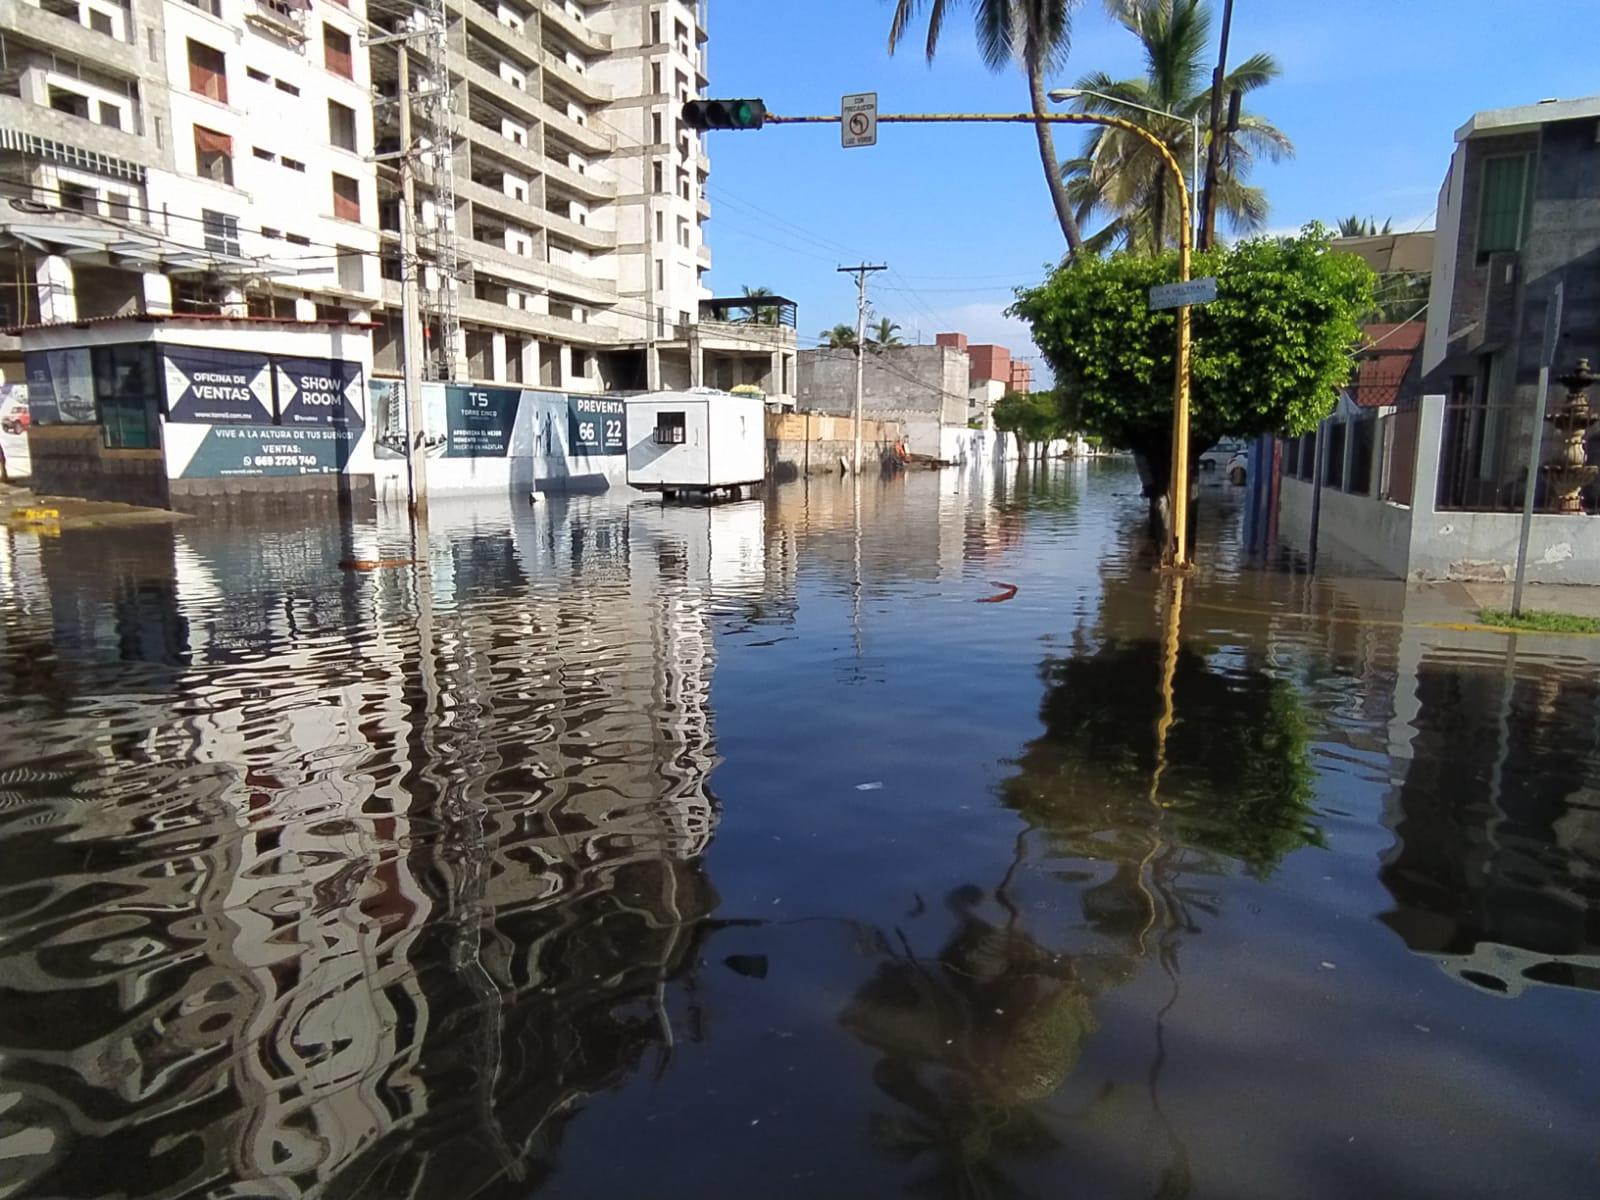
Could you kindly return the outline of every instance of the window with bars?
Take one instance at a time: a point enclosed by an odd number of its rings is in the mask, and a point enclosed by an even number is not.
[[[1532,192],[1532,157],[1528,154],[1494,156],[1484,160],[1478,224],[1477,259],[1481,263],[1493,252],[1517,250],[1525,233]]]
[[[187,39],[187,51],[190,91],[224,104],[228,102],[225,55],[221,51],[192,39]]]
[[[237,217],[214,210],[202,209],[202,223],[205,247],[210,252],[234,255],[240,254],[239,228]]]
[[[661,445],[680,445],[686,442],[686,416],[684,412],[663,411],[657,413],[654,431],[654,443]]]

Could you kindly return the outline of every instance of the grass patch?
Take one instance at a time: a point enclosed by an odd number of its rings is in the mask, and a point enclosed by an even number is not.
[[[1508,610],[1484,608],[1478,614],[1479,621],[1485,625],[1534,632],[1600,634],[1600,618],[1545,611],[1526,611],[1520,616],[1515,616]]]

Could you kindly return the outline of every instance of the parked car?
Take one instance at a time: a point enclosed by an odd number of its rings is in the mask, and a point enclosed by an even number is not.
[[[1228,481],[1236,485],[1241,485],[1246,481],[1248,470],[1248,449],[1246,443],[1237,439],[1223,439],[1199,457],[1199,470],[1206,472],[1220,471]]]
[[[26,432],[30,424],[30,414],[27,400],[17,400],[13,404],[0,419],[0,430],[9,434],[20,434]]]

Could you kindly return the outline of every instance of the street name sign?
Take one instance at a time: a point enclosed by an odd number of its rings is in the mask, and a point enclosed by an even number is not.
[[[1149,294],[1149,307],[1150,311],[1175,308],[1214,301],[1217,297],[1217,281],[1215,277],[1203,277],[1185,282],[1151,287]]]
[[[843,149],[876,145],[877,111],[877,93],[843,95],[841,103],[841,142]]]

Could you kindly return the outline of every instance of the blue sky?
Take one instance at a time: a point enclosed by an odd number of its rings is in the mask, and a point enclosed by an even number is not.
[[[834,269],[845,261],[887,261],[893,272],[873,277],[873,309],[903,324],[908,340],[952,328],[1032,354],[1024,331],[1001,316],[1014,284],[1035,281],[1064,248],[1048,198],[1032,130],[1019,127],[882,127],[876,148],[841,150],[837,126],[769,127],[759,132],[710,134],[711,286],[716,294],[737,294],[742,284],[765,285],[798,301],[803,347],[822,329],[854,317],[854,282]],[[1337,5],[1304,0],[1236,0],[1230,60],[1264,49],[1277,57],[1284,73],[1251,101],[1294,140],[1298,153],[1285,164],[1261,166],[1253,179],[1269,192],[1271,229],[1293,229],[1315,217],[1329,223],[1352,212],[1394,218],[1397,229],[1428,228],[1455,131],[1475,110],[1600,92],[1591,53],[1600,24],[1600,0],[1345,0]],[[892,58],[885,52],[890,0],[710,0],[709,96],[760,96],[777,113],[834,113],[844,92],[878,91],[881,111],[1018,111],[1027,105],[1022,73],[990,74],[978,58],[968,14],[957,12],[931,69],[921,54],[921,34]],[[1124,78],[1141,72],[1135,39],[1109,21],[1099,0],[1084,0],[1076,21],[1071,58],[1055,84],[1065,87],[1093,69]],[[1066,154],[1082,135],[1062,129],[1057,149]]]

